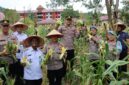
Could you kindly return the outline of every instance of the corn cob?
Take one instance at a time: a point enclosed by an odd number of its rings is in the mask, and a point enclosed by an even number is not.
[[[89,32],[88,35],[88,40],[91,40],[92,36]]]
[[[45,59],[43,60],[43,64],[47,64],[48,60],[52,57],[53,51],[54,50],[50,49],[49,50],[45,56]]]
[[[17,45],[15,44],[12,43],[14,42],[8,41],[6,45],[5,44],[4,49],[1,53],[0,51],[0,55],[10,55],[13,59],[15,62],[17,60],[15,56],[15,55],[17,51]]]
[[[62,47],[61,50],[61,54],[59,58],[62,59],[63,59],[63,57],[65,54],[67,49],[64,47]]]
[[[28,61],[26,56],[21,59],[21,63],[24,64],[29,65],[30,64],[29,61]]]

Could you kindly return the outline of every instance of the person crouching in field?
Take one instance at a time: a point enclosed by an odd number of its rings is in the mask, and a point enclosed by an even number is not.
[[[61,58],[64,58],[60,56],[62,52],[62,50],[61,50],[63,46],[58,42],[58,38],[64,37],[63,36],[63,35],[57,31],[56,30],[52,30],[46,37],[50,39],[50,42],[49,43],[45,45],[44,49],[44,53],[49,56],[45,56],[49,58],[48,59],[46,63],[47,65],[47,74],[48,72],[47,76],[49,81],[49,85],[61,85],[62,78],[64,74],[63,63],[63,59]]]
[[[42,80],[43,74],[42,76],[42,71],[41,67],[44,56],[44,55],[40,48],[39,47],[43,45],[44,41],[41,37],[37,36],[32,36],[28,37],[28,38],[24,40],[23,45],[24,43],[25,47],[27,47],[25,51],[23,52],[23,56],[21,60],[21,63],[24,67],[24,75],[25,85],[40,85],[42,84]]]
[[[89,37],[88,42],[89,40],[89,53],[97,53],[98,55],[99,44],[99,40],[100,42],[101,38],[97,33],[97,27],[95,26],[91,26],[90,29],[90,34],[88,35]],[[99,57],[93,54],[92,54],[88,57],[91,62],[98,60],[99,60]],[[95,63],[94,62],[93,66],[96,70],[97,67],[97,64]],[[95,72],[96,72],[96,71],[95,70]]]

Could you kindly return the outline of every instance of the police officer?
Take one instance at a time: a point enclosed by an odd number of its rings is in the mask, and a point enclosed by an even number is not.
[[[75,55],[74,54],[74,38],[79,36],[79,31],[77,31],[77,30],[73,24],[72,18],[73,17],[70,16],[66,17],[66,19],[64,25],[59,27],[58,30],[59,32],[63,34],[62,40],[62,44],[65,45],[63,46],[67,48],[67,56],[66,60],[72,61],[71,62],[71,68],[73,66],[73,62],[72,59],[73,59]],[[66,68],[66,66],[64,65],[65,70]]]
[[[13,60],[12,56],[11,56],[7,53],[2,51],[4,51],[4,46],[7,45],[8,42],[11,42],[16,43],[17,42],[16,39],[17,41],[16,37],[13,36],[9,34],[10,25],[9,24],[9,20],[2,20],[1,22],[1,26],[2,34],[0,34],[0,50],[1,54],[0,57],[0,62],[4,62],[2,61],[7,62],[8,65],[9,63],[9,76],[14,77],[14,58]],[[6,64],[4,63],[2,64],[0,64],[1,67],[6,67]],[[4,85],[5,83],[5,78],[4,80]]]

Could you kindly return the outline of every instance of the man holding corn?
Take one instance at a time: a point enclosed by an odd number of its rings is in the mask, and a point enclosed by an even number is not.
[[[73,17],[70,16],[66,17],[66,19],[64,25],[59,27],[58,30],[59,32],[63,34],[62,41],[62,42],[64,46],[65,48],[66,46],[67,52],[67,56],[66,60],[69,60],[71,63],[71,68],[73,65],[73,60],[71,59],[73,59],[75,55],[74,54],[74,38],[78,36],[79,35],[79,31],[77,31],[77,30],[73,24],[72,19],[72,18]],[[66,65],[64,65],[64,69],[66,69]]]
[[[0,34],[0,63],[1,61],[0,66],[2,67],[6,67],[6,63],[5,65],[6,62],[9,66],[9,75],[12,77],[14,77],[14,62],[15,62],[13,57],[12,56],[13,54],[14,56],[16,52],[16,48],[14,52],[10,54],[9,50],[10,51],[11,50],[12,52],[13,48],[13,44],[16,44],[17,41],[15,40],[17,40],[16,37],[13,36],[9,34],[9,30],[10,26],[9,24],[9,20],[4,20],[2,21],[1,22],[1,26],[2,34]],[[2,63],[3,62],[5,63]]]
[[[129,53],[129,49],[127,45],[128,45],[129,41],[129,37],[128,33],[124,32],[124,31],[126,27],[126,26],[122,21],[118,21],[115,25],[116,26],[116,30],[119,42],[120,41],[122,45],[122,53],[121,51],[119,59],[121,60],[125,58],[128,54]],[[120,66],[119,69],[120,72],[127,72],[127,65],[122,65],[124,66]]]
[[[28,26],[25,24],[21,22],[17,22],[14,24],[13,25],[11,28],[13,30],[15,30],[15,33],[12,34],[15,35],[17,38],[17,44],[18,50],[16,54],[16,57],[18,61],[15,63],[16,73],[15,85],[22,85],[23,83],[21,79],[23,76],[23,67],[20,63],[20,61],[22,57],[24,49],[23,45],[23,41],[28,37],[27,34],[23,33],[23,31],[27,30]]]

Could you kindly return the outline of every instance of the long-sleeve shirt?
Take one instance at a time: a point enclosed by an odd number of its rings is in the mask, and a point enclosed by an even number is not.
[[[47,43],[49,44],[45,45],[44,52],[44,54],[47,54],[51,48],[53,52],[51,56],[48,61],[47,65],[47,69],[50,70],[58,70],[62,68],[63,66],[63,62],[59,57],[61,54],[61,49],[62,45],[59,43]]]
[[[18,32],[15,36],[17,37],[18,45],[18,52],[16,54],[17,59],[21,59],[24,48],[22,44],[20,43],[23,41],[27,38],[27,35],[23,33],[19,34]]]
[[[101,37],[97,35],[95,35],[95,37],[94,35],[90,41],[89,39],[89,52],[92,53],[98,53],[99,46],[99,42],[101,39]],[[89,57],[89,60],[95,60],[99,59],[99,57],[95,55],[91,54]]]
[[[67,49],[67,50],[71,50],[74,49],[74,38],[78,36],[79,34],[80,33],[76,31],[78,30],[74,27],[76,26],[70,26],[68,27],[64,25],[65,26],[60,26],[58,30],[59,32],[63,34],[62,43]]]
[[[0,51],[1,53],[4,49],[4,47],[7,43],[9,41],[16,43],[17,42],[17,38],[15,36],[9,35],[5,35],[1,34],[0,37]],[[4,60],[8,62],[9,63],[13,63],[14,62],[12,58],[10,57],[8,56],[10,55],[2,56],[4,55],[1,56],[0,54],[0,60]]]

